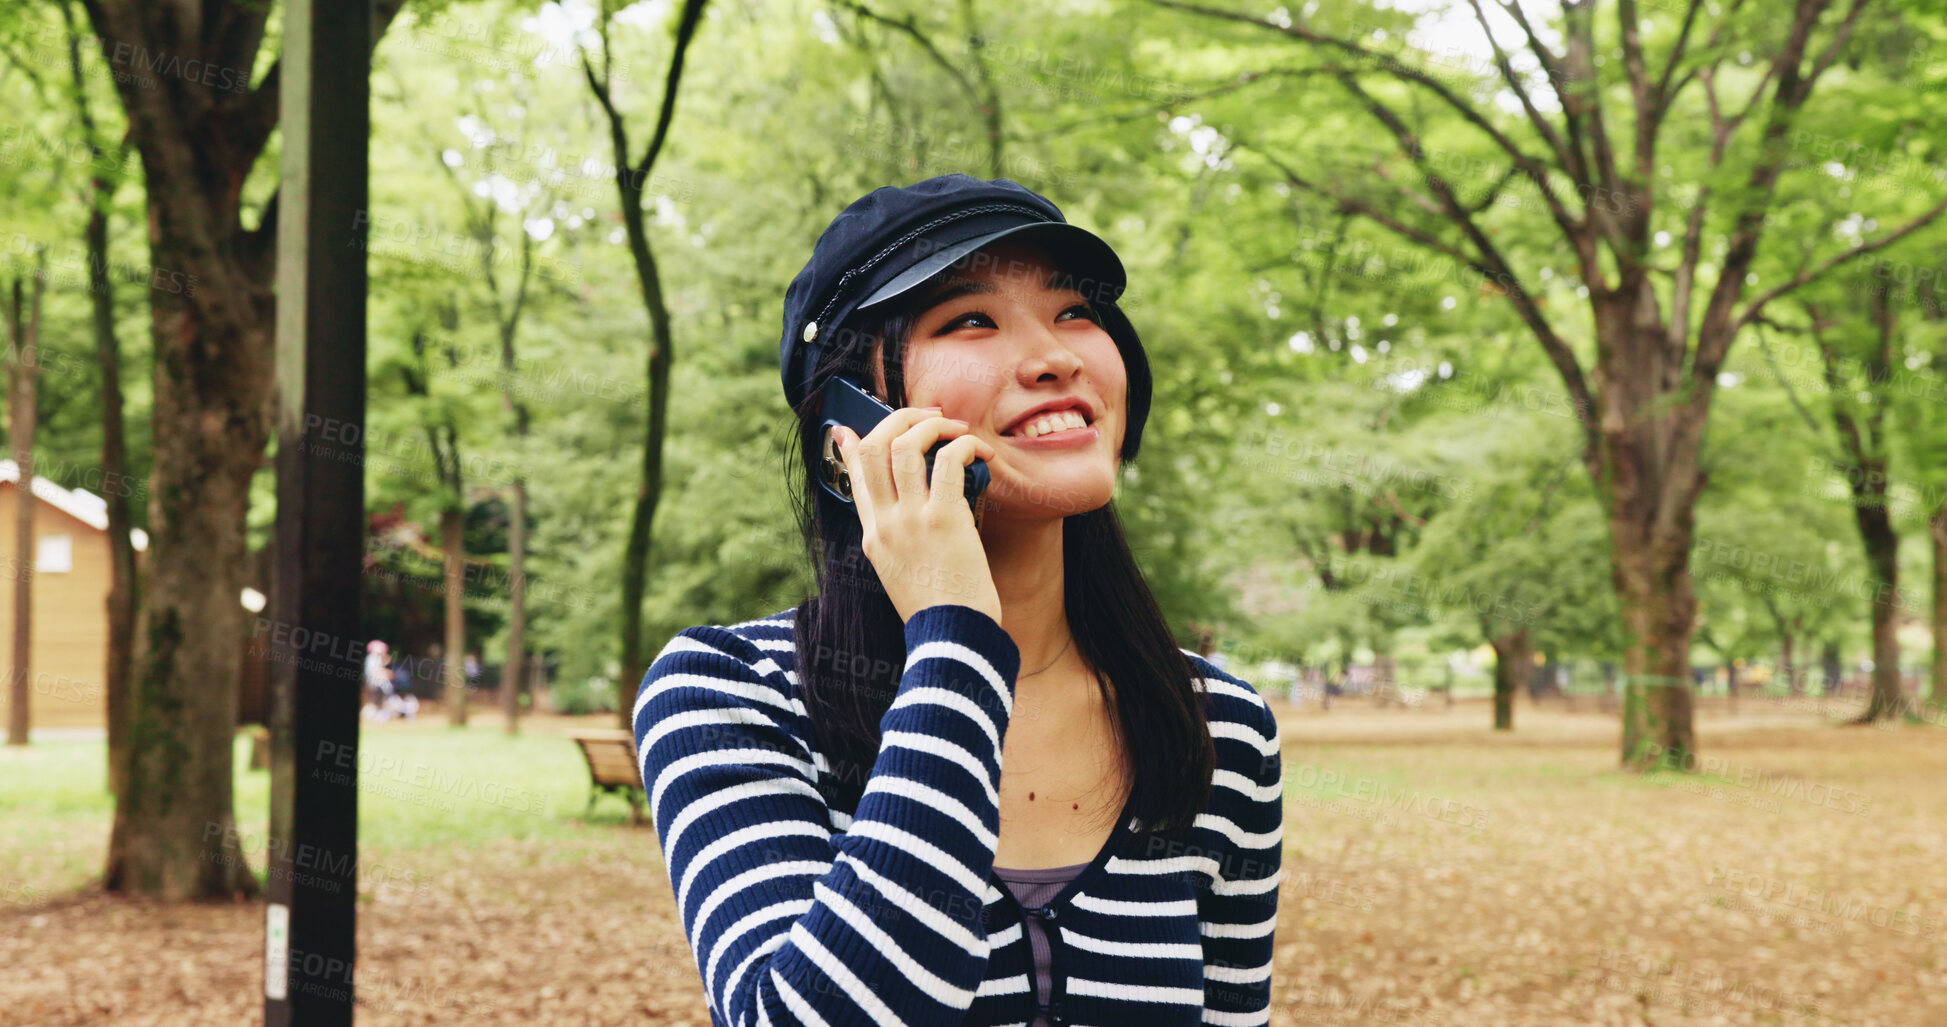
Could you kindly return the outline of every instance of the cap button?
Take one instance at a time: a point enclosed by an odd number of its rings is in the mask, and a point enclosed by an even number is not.
[[[802,332],[802,340],[805,342],[811,342],[815,340],[818,332],[818,327],[816,322],[808,322]]]

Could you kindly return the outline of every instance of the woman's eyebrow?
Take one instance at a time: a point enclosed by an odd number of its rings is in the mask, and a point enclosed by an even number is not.
[[[925,299],[919,311],[920,316],[942,304],[964,295],[973,294],[990,294],[996,291],[991,283],[979,280],[957,279],[946,283]]]
[[[920,315],[941,304],[968,294],[991,294],[997,291],[991,283],[983,280],[965,279],[955,279],[946,282],[924,300],[919,311]],[[1073,278],[1059,270],[1052,270],[1041,283],[1042,288],[1049,291],[1064,291],[1081,293]]]

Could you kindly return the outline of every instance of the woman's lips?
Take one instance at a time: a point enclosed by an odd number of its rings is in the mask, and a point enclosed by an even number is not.
[[[1070,448],[1088,444],[1096,440],[1100,433],[1093,423],[1080,428],[1073,428],[1029,438],[1024,436],[1010,435],[999,436],[1004,440],[1027,449],[1053,449]]]

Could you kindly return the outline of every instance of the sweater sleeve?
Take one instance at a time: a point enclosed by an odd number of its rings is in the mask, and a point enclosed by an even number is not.
[[[1242,689],[1254,702],[1254,714],[1244,722],[1212,723],[1219,758],[1212,791],[1224,796],[1221,831],[1230,840],[1210,887],[1197,893],[1205,973],[1205,1024],[1214,1027],[1259,1027],[1268,1023],[1272,965],[1283,847],[1283,821],[1281,732],[1275,716],[1263,699],[1241,682],[1220,673],[1221,678]]]
[[[784,726],[799,719],[787,703],[782,673],[753,642],[721,627],[688,628],[671,640],[648,669],[632,720],[650,809],[681,918],[715,1019],[722,1025],[959,1024],[985,975],[990,948],[979,918],[997,843],[1001,744],[1010,716],[1020,655],[1012,640],[990,616],[966,606],[938,605],[918,611],[905,624],[906,663],[895,695],[881,721],[882,741],[849,827],[835,836],[807,745]],[[838,766],[825,773],[862,772]]]

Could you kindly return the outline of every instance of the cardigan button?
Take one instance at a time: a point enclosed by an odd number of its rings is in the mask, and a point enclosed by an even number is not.
[[[1046,920],[1051,922],[1056,920],[1058,911],[1051,905],[1040,908],[1034,911],[1034,914]]]

